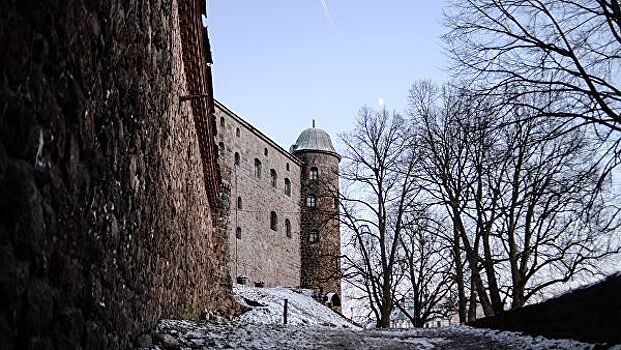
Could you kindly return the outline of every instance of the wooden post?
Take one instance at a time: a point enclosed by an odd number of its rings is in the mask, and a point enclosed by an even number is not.
[[[284,324],[287,324],[288,304],[288,299],[284,299],[284,313],[283,311]]]

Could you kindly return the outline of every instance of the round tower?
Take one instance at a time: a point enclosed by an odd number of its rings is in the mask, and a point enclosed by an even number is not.
[[[340,310],[341,302],[340,235],[338,212],[338,196],[339,186],[338,167],[341,157],[336,151],[327,132],[315,126],[314,120],[312,127],[305,130],[301,133],[296,142],[291,148],[291,152],[304,162],[301,174],[301,287],[315,290],[315,298],[320,301]]]

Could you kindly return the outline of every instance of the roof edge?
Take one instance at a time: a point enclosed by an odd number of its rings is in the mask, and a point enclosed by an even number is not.
[[[300,166],[303,166],[304,163],[293,154],[287,151],[282,147],[262,132],[246,121],[236,113],[219,101],[214,98],[214,102],[217,107],[222,109],[226,113],[264,141],[281,153]]]

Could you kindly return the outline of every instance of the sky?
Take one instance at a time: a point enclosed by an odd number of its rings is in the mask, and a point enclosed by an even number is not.
[[[387,109],[401,112],[406,108],[408,91],[413,83],[421,79],[430,79],[440,83],[446,80],[448,62],[442,52],[442,10],[446,0],[419,1],[413,0],[209,0],[206,23],[209,31],[213,60],[213,75],[214,93],[216,98],[286,149],[293,144],[302,130],[311,126],[312,119],[332,136],[333,141],[340,149],[337,135],[352,129],[358,111],[363,105],[377,107],[382,98]]]

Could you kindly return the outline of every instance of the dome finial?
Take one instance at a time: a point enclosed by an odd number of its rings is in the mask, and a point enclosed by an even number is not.
[[[315,119],[312,119],[312,127],[315,128]]]

